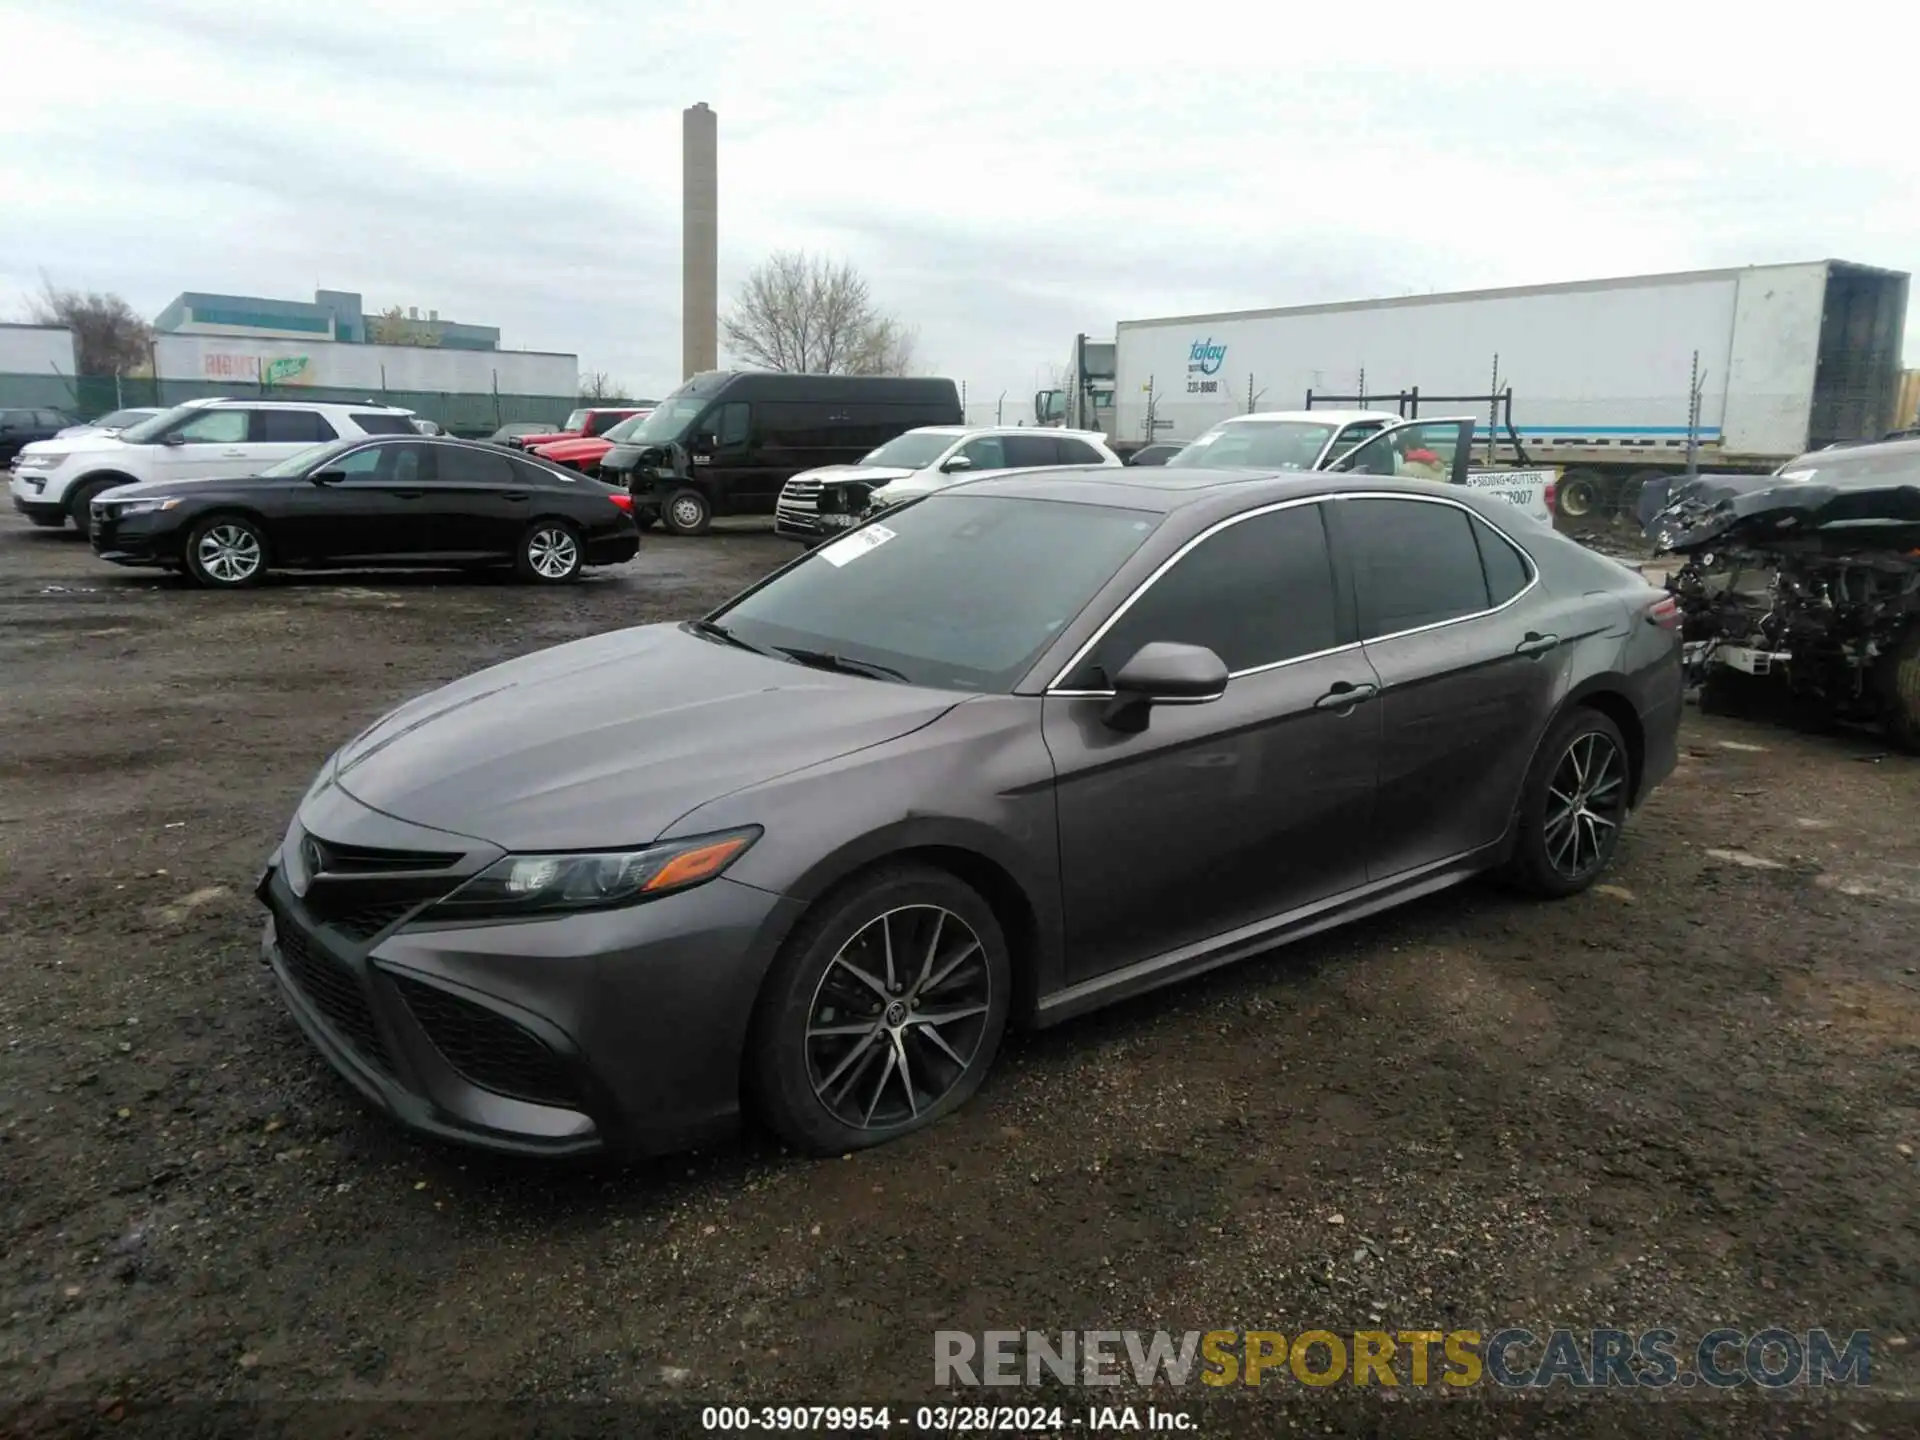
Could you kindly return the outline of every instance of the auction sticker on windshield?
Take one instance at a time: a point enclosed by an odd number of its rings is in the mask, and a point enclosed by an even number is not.
[[[882,525],[872,524],[820,549],[816,553],[831,564],[840,567],[894,538],[896,533]]]

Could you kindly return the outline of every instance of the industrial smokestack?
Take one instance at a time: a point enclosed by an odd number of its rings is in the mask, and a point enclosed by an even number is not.
[[[717,368],[717,117],[703,101],[683,111],[683,378]]]

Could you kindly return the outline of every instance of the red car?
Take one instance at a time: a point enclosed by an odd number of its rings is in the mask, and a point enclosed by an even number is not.
[[[574,435],[561,438],[541,436],[528,436],[523,443],[529,453],[552,463],[591,474],[603,456],[619,441],[624,439],[652,413],[651,408],[626,412],[626,418],[600,434]]]
[[[566,439],[600,436],[625,419],[651,412],[638,407],[591,407],[572,411],[562,426],[548,434],[533,434],[510,437],[508,444],[527,450]]]

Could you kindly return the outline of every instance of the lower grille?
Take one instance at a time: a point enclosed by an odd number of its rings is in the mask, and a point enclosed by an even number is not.
[[[309,947],[307,939],[283,914],[276,912],[276,934],[283,961],[297,988],[337,1033],[359,1054],[382,1070],[392,1073],[391,1061],[375,1024],[372,1010],[358,979],[338,963]]]
[[[358,941],[364,942],[371,939],[416,910],[420,901],[397,901],[381,905],[369,905],[340,915],[327,917],[323,923]]]
[[[494,1012],[433,987],[395,975],[391,978],[424,1031],[452,1067],[470,1083],[495,1093],[537,1104],[579,1109],[579,1090],[558,1056],[533,1034]]]

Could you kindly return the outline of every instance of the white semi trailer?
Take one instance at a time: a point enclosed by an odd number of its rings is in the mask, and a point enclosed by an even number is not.
[[[1831,260],[1119,323],[1109,367],[1100,342],[1077,341],[1068,389],[1036,395],[1037,419],[1105,429],[1118,447],[1191,438],[1231,414],[1326,405],[1486,415],[1478,443],[1494,440],[1492,463],[1558,468],[1562,513],[1580,515],[1607,504],[1649,476],[1679,473],[1692,455],[1702,470],[1768,472],[1790,457],[1837,441],[1877,439],[1896,425],[1910,276],[1905,273]],[[1096,405],[1104,390],[1112,394],[1111,409]]]

